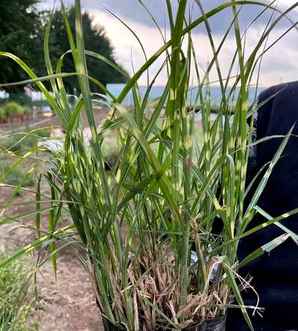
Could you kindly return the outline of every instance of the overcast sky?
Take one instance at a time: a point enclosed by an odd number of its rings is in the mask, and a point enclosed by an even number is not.
[[[131,73],[133,68],[137,69],[144,61],[144,57],[137,42],[130,32],[116,19],[109,13],[107,9],[122,18],[139,36],[146,50],[148,57],[162,45],[162,39],[160,35],[149,16],[137,0],[81,0],[82,5],[92,16],[95,24],[104,26],[107,35],[110,39],[115,50],[115,58]],[[260,84],[266,86],[282,82],[298,79],[298,27],[293,30],[268,52],[262,63],[261,79]],[[202,26],[194,32],[193,37],[197,52],[199,64],[204,68],[210,60],[212,54],[206,32]],[[154,16],[166,35],[168,35],[167,23],[165,8],[165,0],[142,0]],[[215,42],[219,43],[227,27],[231,21],[231,11],[227,10],[212,19],[210,22],[214,36]],[[247,52],[253,48],[266,25],[270,16],[269,12],[256,21],[254,25],[248,30],[246,46]],[[235,42],[231,34],[220,54],[221,66],[227,71],[235,50]],[[245,6],[241,10],[240,16],[241,28],[244,30],[260,11],[260,7]],[[268,41],[268,45],[289,28],[291,24],[288,19],[283,19],[276,27]],[[195,0],[189,0],[188,12],[193,19],[201,14]],[[293,0],[279,0],[274,4],[280,9],[285,9],[298,2]],[[225,0],[201,0],[205,10],[209,10]],[[53,0],[41,0],[40,7],[50,9],[60,2]],[[292,22],[298,22],[298,11],[294,10],[291,15]],[[157,84],[165,84],[165,73],[158,78]],[[152,68],[151,73],[158,69],[161,62],[157,62]],[[75,0],[64,0],[65,4],[72,5]],[[216,78],[215,71],[211,80]],[[178,1],[172,0],[173,4]]]

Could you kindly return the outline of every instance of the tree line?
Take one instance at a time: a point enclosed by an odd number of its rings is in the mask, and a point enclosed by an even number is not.
[[[53,66],[55,66],[60,56],[70,48],[65,30],[62,11],[58,8],[55,12],[45,11],[40,11],[36,8],[40,0],[0,0],[0,50],[10,52],[16,55],[26,62],[35,72],[39,76],[46,76],[46,71],[43,53],[43,45],[45,28],[51,18],[51,30],[49,42],[50,53]],[[83,29],[86,49],[92,51],[99,53],[115,64],[119,66],[116,62],[112,45],[102,26],[94,26],[92,23],[92,18],[89,13],[85,12],[82,17]],[[120,73],[105,63],[89,57],[87,63],[90,75],[98,80],[104,85],[111,83],[120,83],[125,82],[127,76]],[[10,60],[2,57],[0,59],[0,83],[8,83],[17,82],[28,78],[22,69]],[[77,78],[67,78],[65,81],[66,88],[69,93],[74,93],[77,86]],[[65,57],[63,72],[73,72],[74,70],[71,54]],[[75,19],[74,8],[70,7],[66,11],[71,27],[74,33]],[[24,86],[15,86],[4,89],[10,94],[23,92]],[[98,92],[98,87],[91,86],[92,90]]]

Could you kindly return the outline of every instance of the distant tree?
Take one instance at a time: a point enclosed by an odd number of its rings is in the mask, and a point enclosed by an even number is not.
[[[39,75],[46,75],[43,57],[43,42],[45,26],[49,19],[51,14],[47,11],[41,12],[37,11],[36,4],[41,0],[0,0],[0,50],[10,52],[16,55],[26,62]],[[99,53],[111,61],[116,64],[112,46],[110,41],[106,35],[103,27],[93,25],[91,16],[87,13],[83,13],[82,18],[86,49]],[[54,66],[56,64],[59,57],[70,48],[67,37],[64,24],[63,15],[59,9],[53,13],[50,40],[50,46],[51,58]],[[126,77],[108,65],[95,59],[89,57],[87,60],[89,74],[105,85],[109,83],[120,83],[125,82]],[[7,83],[20,81],[28,78],[25,72],[15,63],[10,60],[0,56],[0,83]],[[77,77],[65,79],[66,88],[71,94],[77,86]],[[65,57],[63,72],[73,72],[74,68],[71,55]],[[24,91],[23,86],[10,87],[5,89],[12,97],[17,94]],[[67,10],[67,14],[74,34],[75,11],[73,7]],[[99,92],[99,88],[91,84],[92,90]]]
[[[96,52],[102,55],[115,64],[116,62],[113,52],[114,51],[110,41],[106,35],[103,27],[93,25],[91,16],[85,12],[82,16],[82,24],[85,43],[85,49]],[[60,56],[70,48],[64,24],[63,16],[60,10],[58,10],[53,13],[51,27],[50,42],[49,46],[51,59],[55,66]],[[121,74],[119,72],[103,62],[87,56],[87,63],[89,75],[95,78],[105,86],[109,83],[121,83],[126,81],[126,76]],[[73,93],[76,88],[78,88],[77,77],[65,79],[65,84],[67,91]],[[74,72],[74,67],[71,54],[70,54],[65,57],[63,72]],[[75,9],[72,7],[67,10],[67,14],[73,33],[75,33]],[[91,88],[93,91],[100,92],[98,87],[91,83]],[[49,18],[42,21],[48,21],[50,17],[50,13],[48,13]]]
[[[36,45],[36,40],[40,26],[40,21],[38,12],[35,6],[40,0],[0,0],[0,50],[10,52],[21,58],[31,66],[36,67],[37,57],[41,55],[35,53]],[[19,81],[27,78],[27,77],[23,70],[11,60],[1,57],[0,60],[0,83],[6,83]],[[7,92],[14,93],[23,89],[24,88],[19,86],[7,89]]]

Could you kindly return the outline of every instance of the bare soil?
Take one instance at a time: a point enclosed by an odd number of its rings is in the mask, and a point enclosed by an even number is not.
[[[39,309],[35,311],[32,319],[38,323],[40,331],[48,331],[52,330],[61,331],[71,330],[78,331],[103,331],[99,311],[96,305],[89,278],[87,273],[75,257],[70,255],[63,255],[59,258],[58,265],[57,281],[55,279],[51,265],[48,262],[39,273],[38,278],[39,299],[40,299]]]

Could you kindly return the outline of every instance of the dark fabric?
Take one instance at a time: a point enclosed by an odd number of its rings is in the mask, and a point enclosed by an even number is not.
[[[257,204],[272,216],[277,216],[298,207],[298,138],[293,136],[298,134],[298,111],[298,82],[293,82],[269,88],[260,94],[259,99],[260,108],[258,112],[256,140],[274,135],[286,135],[294,124],[293,135],[290,139],[281,158],[278,162],[271,175],[268,183]],[[265,308],[263,318],[253,317],[254,326],[256,331],[275,331],[298,330],[298,246],[289,238],[287,241],[272,252],[263,256],[241,270],[241,276],[251,275],[253,279],[252,283],[260,297],[260,306]],[[273,225],[240,241],[238,254],[240,260],[259,247],[283,233],[277,226]],[[282,141],[282,138],[273,138],[268,141],[258,144],[256,150],[256,171],[260,170],[262,166],[271,161]],[[248,329],[239,310],[233,309],[228,312],[227,331],[243,331]],[[293,231],[298,233],[298,216],[294,215],[282,223]],[[255,305],[256,298],[251,291],[243,294],[246,305]],[[254,226],[265,220],[257,215],[250,226]]]

